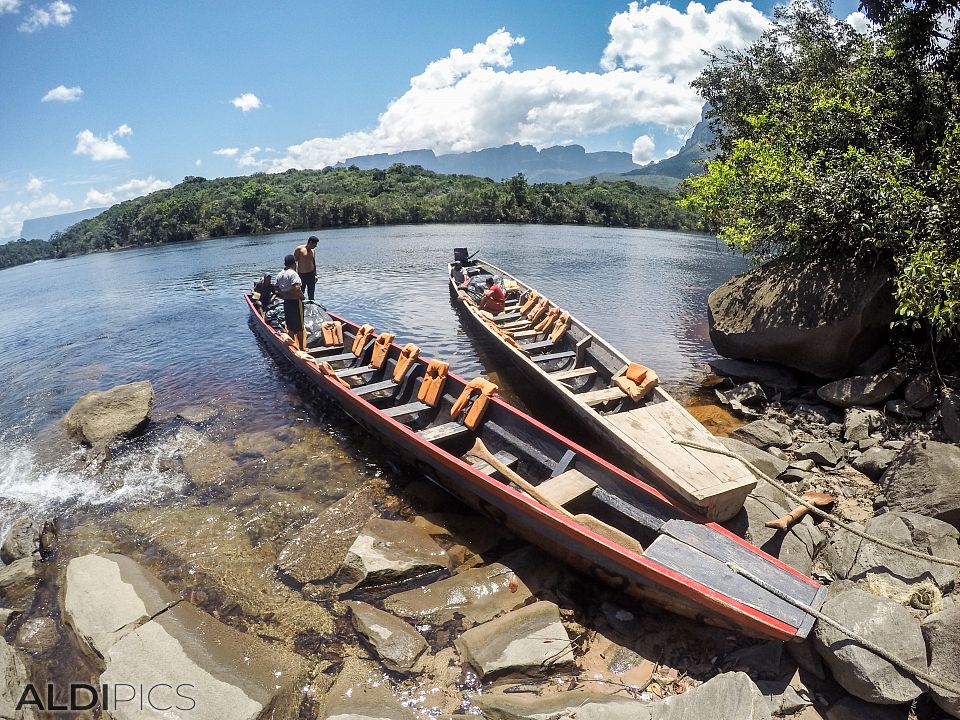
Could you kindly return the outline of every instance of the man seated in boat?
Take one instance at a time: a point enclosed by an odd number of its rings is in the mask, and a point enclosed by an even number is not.
[[[276,298],[276,288],[272,282],[272,278],[270,274],[264,274],[258,281],[254,283],[252,296],[256,305],[259,307],[262,313],[266,313]]]
[[[486,288],[478,305],[478,309],[489,313],[495,316],[504,310],[506,297],[503,291],[495,281],[493,277],[489,276],[485,280]]]
[[[462,265],[459,261],[454,263],[451,272],[451,277],[458,289],[465,289],[469,284],[469,279],[463,271],[462,269]]]
[[[283,301],[284,311],[284,316],[288,334],[294,339],[301,350],[306,350],[306,340],[304,331],[303,312],[303,305],[304,295],[302,289],[302,282],[296,269],[297,263],[295,256],[291,254],[286,256],[284,262],[285,268],[276,278],[275,286],[277,293]]]

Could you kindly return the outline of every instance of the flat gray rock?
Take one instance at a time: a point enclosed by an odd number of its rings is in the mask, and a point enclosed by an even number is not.
[[[821,610],[826,615],[861,637],[876,644],[911,666],[922,668],[927,664],[926,650],[919,624],[907,610],[891,600],[875,596],[853,586],[842,588],[828,597]],[[925,688],[912,678],[907,677],[892,665],[859,645],[826,623],[818,621],[813,632],[816,648],[830,668],[836,681],[851,694],[869,702],[883,705],[907,703],[922,694]]]
[[[376,663],[353,657],[347,657],[333,685],[324,697],[324,708],[319,717],[329,720],[414,720],[414,713],[402,706],[391,692],[389,683]]]
[[[561,718],[575,718],[579,720],[650,720],[653,706],[625,697],[572,691],[539,696],[530,696],[517,694],[485,693],[478,696],[475,703],[485,716],[499,720],[557,720]]]
[[[826,711],[825,720],[907,720],[910,714],[909,705],[897,706],[881,706],[865,702],[855,697],[847,696],[837,701]]]
[[[512,671],[540,672],[575,661],[571,642],[561,622],[558,608],[555,604],[543,601],[517,610],[468,630],[456,640],[455,645],[463,660],[471,665],[482,678]]]
[[[826,384],[817,390],[817,395],[823,400],[835,406],[846,408],[856,406],[865,406],[876,405],[884,402],[891,397],[904,382],[905,376],[896,370],[891,370],[877,375],[849,377]]]
[[[427,642],[413,627],[396,617],[365,603],[352,601],[345,604],[350,608],[354,628],[366,638],[378,656],[388,668],[396,672],[406,673],[413,669],[418,659],[428,647]]]
[[[843,426],[843,436],[845,440],[857,442],[866,439],[875,428],[879,427],[882,421],[882,415],[879,411],[856,407],[846,409]]]
[[[957,577],[957,568],[913,557],[864,540],[839,528],[832,541],[837,552],[823,554],[836,577],[860,581],[866,579],[867,574],[882,575],[889,581],[905,586],[927,579],[933,580],[944,593],[953,590]],[[959,531],[952,526],[936,519],[913,513],[889,512],[873,518],[866,523],[864,531],[899,546],[910,548],[923,553],[960,561]]]
[[[71,559],[67,567],[63,604],[63,619],[95,655],[103,657],[114,643],[134,628],[179,602],[180,598],[132,559],[118,554],[92,554]]]
[[[812,460],[818,465],[822,467],[833,467],[838,463],[842,455],[832,443],[820,441],[806,443],[801,446],[795,451],[795,455],[798,460]]]
[[[936,678],[941,678],[960,687],[960,607],[955,605],[943,611],[929,616],[920,625],[927,646],[929,659],[929,673]],[[960,696],[938,687],[930,686],[929,693],[939,707],[954,717],[960,717]]]
[[[772,420],[760,419],[738,428],[732,433],[733,437],[762,449],[771,447],[786,448],[793,444],[790,429],[787,425]]]
[[[891,509],[917,513],[937,518],[960,528],[960,446],[929,441],[908,443],[886,470],[879,481]]]
[[[0,635],[0,717],[4,720],[30,720],[36,716],[33,710],[29,708],[18,711],[16,707],[22,692],[29,679],[25,656],[12,647]]]
[[[148,422],[152,410],[154,397],[152,385],[148,380],[116,386],[108,390],[90,392],[78,399],[66,414],[62,421],[68,433],[95,447],[102,446],[120,436],[133,434]]]
[[[445,551],[423,530],[408,522],[372,518],[365,525],[347,552],[338,575],[338,581],[351,585],[371,585],[397,582],[447,567],[448,557]]]
[[[15,561],[8,565],[0,565],[0,598],[11,598],[20,597],[34,589],[38,581],[39,566],[37,556],[30,556]]]
[[[735,453],[758,468],[763,473],[775,478],[788,467],[788,462],[772,455],[752,445],[734,438],[718,438],[727,450]]]
[[[878,480],[898,455],[898,451],[878,446],[873,446],[867,448],[862,454],[851,462],[852,466],[857,470],[873,480]]]
[[[683,694],[670,697],[652,706],[651,720],[691,720],[695,718],[701,718],[713,720],[771,720],[771,710],[765,698],[759,689],[744,672],[730,672],[715,676],[702,685]]]
[[[293,717],[300,700],[300,687],[305,672],[299,660],[275,650],[258,639],[231,629],[185,602],[167,610],[136,629],[129,632],[110,646],[104,657],[107,667],[100,679],[101,684],[127,683],[151,687],[171,682],[171,678],[184,678],[191,686],[183,691],[195,704],[194,711],[205,720],[255,720],[262,717]],[[130,720],[158,716],[140,711],[138,705],[120,703],[109,711],[114,720]],[[166,702],[176,701],[182,707],[190,704],[176,697],[172,690]]]

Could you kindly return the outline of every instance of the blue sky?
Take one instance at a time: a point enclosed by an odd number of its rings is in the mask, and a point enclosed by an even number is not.
[[[761,30],[773,5],[732,0],[705,3],[549,2],[294,2],[98,0],[0,0],[0,189],[0,238],[16,234],[23,219],[109,204],[179,182],[185,175],[224,176],[297,167],[320,167],[353,155],[429,147],[440,153],[520,142],[541,146],[577,142],[592,150],[623,150],[642,162],[657,159],[676,149],[696,121],[700,102],[688,85],[702,64],[701,48],[748,44]],[[857,4],[848,0],[833,9],[838,18],[854,12]]]

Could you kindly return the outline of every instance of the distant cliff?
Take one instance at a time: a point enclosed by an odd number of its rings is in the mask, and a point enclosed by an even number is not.
[[[36,239],[47,240],[56,232],[62,231],[83,220],[90,219],[104,212],[107,208],[99,207],[63,214],[25,220],[23,223],[21,232],[18,237],[28,239]]]
[[[418,165],[433,172],[484,177],[498,181],[510,178],[522,172],[530,183],[573,181],[587,176],[613,173],[620,174],[641,168],[632,161],[630,153],[608,151],[588,153],[581,145],[552,146],[539,151],[533,145],[513,144],[471,152],[437,155],[431,150],[415,150],[389,154],[384,153],[349,158],[339,166],[355,166],[364,170],[389,168],[392,164]]]
[[[714,153],[710,149],[715,139],[715,135],[711,129],[707,120],[701,119],[694,129],[690,137],[676,155],[657,162],[624,173],[625,177],[633,179],[639,176],[666,176],[681,179],[704,171],[699,161],[713,157]]]

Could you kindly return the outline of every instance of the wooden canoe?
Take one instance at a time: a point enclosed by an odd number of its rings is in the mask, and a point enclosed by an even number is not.
[[[410,465],[459,499],[591,577],[635,597],[651,600],[674,612],[756,636],[787,640],[805,638],[815,618],[731,570],[725,563],[734,561],[803,604],[819,609],[825,592],[819,584],[716,524],[694,514],[665,495],[495,397],[495,386],[485,381],[466,381],[419,356],[409,345],[400,348],[387,333],[372,333],[357,344],[358,325],[340,317],[342,341],[313,337],[308,344],[309,352],[298,352],[285,343],[282,333],[265,320],[248,295],[251,326],[272,352],[290,364],[312,384]],[[460,411],[454,407],[471,384],[477,385]],[[483,461],[474,446],[478,439],[492,456]],[[396,368],[413,355],[405,371]]]
[[[463,267],[471,282],[467,292],[458,288],[451,275],[452,264],[447,267],[450,290],[470,329],[491,340],[540,392],[558,400],[563,408],[619,459],[625,462],[625,467],[712,520],[722,522],[735,516],[758,481],[743,463],[730,457],[676,444],[673,440],[685,440],[724,450],[723,446],[663,388],[656,384],[642,399],[634,400],[616,384],[631,385],[625,378],[639,368],[639,373],[650,370],[632,362],[606,340],[525,283],[485,260],[474,260]],[[477,309],[477,303],[484,279],[491,275],[502,278],[508,301],[507,309],[495,317]],[[540,306],[540,327],[553,313],[555,322],[537,333],[536,324],[527,318]],[[563,318],[570,317],[567,329],[558,337],[550,333]],[[536,303],[525,313],[520,312],[532,296]]]

